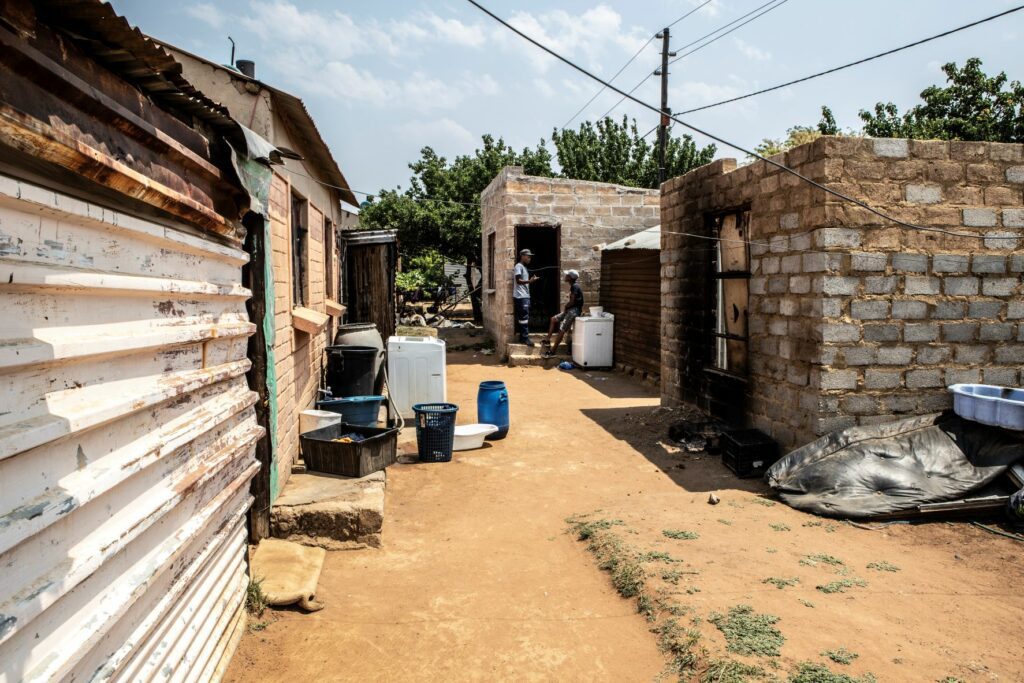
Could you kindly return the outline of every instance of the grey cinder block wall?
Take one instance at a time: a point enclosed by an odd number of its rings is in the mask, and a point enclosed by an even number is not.
[[[749,208],[750,271],[748,309],[748,374],[736,398],[743,401],[743,421],[774,436],[784,447],[794,447],[835,429],[937,411],[952,405],[945,386],[962,381],[1020,386],[1024,361],[1024,146],[1015,144],[825,137],[774,158],[810,178],[859,199],[895,217],[917,225],[972,235],[967,237],[904,228],[823,192],[762,161],[739,167],[733,159],[720,160],[668,181],[662,186],[662,403],[707,403],[707,368],[711,362],[713,313],[709,241],[677,233],[713,236],[706,217],[724,209]]]
[[[505,167],[481,194],[482,216],[481,237],[484,291],[482,295],[484,327],[495,341],[499,354],[505,355],[508,342],[514,338],[512,310],[512,273],[516,260],[516,226],[548,226],[559,231],[561,269],[577,269],[581,275],[580,281],[587,303],[597,306],[600,290],[601,258],[595,246],[612,242],[659,223],[660,191],[601,183],[524,175],[522,167]],[[490,273],[492,263],[495,270],[492,287]],[[545,273],[546,278],[559,275]]]

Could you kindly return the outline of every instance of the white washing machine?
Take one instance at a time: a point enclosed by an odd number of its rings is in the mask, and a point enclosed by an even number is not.
[[[581,316],[576,318],[573,331],[572,358],[575,363],[582,367],[604,368],[613,366],[613,338],[614,316],[608,313],[604,313],[600,316]]]
[[[387,350],[387,369],[389,390],[394,404],[403,418],[414,418],[412,406],[421,403],[439,403],[447,401],[446,384],[446,345],[444,341],[430,337],[393,336],[388,339]]]

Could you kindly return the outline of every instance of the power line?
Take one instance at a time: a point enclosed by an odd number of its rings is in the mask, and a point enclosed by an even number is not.
[[[684,57],[708,46],[720,38],[765,14],[789,0],[770,0],[738,18],[699,38],[677,49],[677,51],[684,50],[725,29],[739,21],[767,7],[767,9],[740,25],[670,61],[669,65]],[[648,74],[626,94],[631,95],[653,75],[653,71]],[[606,117],[627,98],[625,95],[602,115],[601,120]]]
[[[592,103],[604,92],[607,86],[602,86],[595,94],[560,127],[562,131],[573,121]],[[613,82],[641,53],[655,38],[657,34],[653,34],[628,61],[609,79],[609,83]],[[697,11],[715,0],[705,0],[705,1],[669,24],[666,28],[671,28]]]
[[[858,60],[804,77],[725,100],[680,112],[683,115],[727,104],[770,92],[817,78],[903,51],[956,33],[1005,16],[1024,9],[1024,4],[1005,11],[923,39]]]
[[[740,24],[710,40],[678,56],[669,63],[671,64],[677,62],[686,57],[700,50],[701,50],[742,27],[779,7],[789,0],[781,0],[781,1],[750,18]]]
[[[887,214],[862,201],[821,184],[787,166],[684,121],[671,114],[670,119],[695,132],[766,163],[794,176],[808,184],[842,200],[858,206],[879,217],[905,227],[925,232],[932,232],[979,239],[984,239],[983,235],[953,231],[913,224]],[[605,83],[609,89],[656,113],[661,113],[659,108],[641,100],[604,81],[586,69],[522,32],[474,0],[466,0],[471,4],[508,29],[567,65],[599,83]]]

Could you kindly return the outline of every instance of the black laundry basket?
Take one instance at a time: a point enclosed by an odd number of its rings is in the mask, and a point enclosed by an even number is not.
[[[458,406],[450,403],[427,403],[414,405],[413,410],[415,414],[418,454],[420,462],[449,462],[452,458],[455,425]]]

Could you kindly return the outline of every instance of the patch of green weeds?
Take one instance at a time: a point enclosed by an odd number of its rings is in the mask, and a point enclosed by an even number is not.
[[[672,529],[666,529],[661,533],[668,538],[678,540],[694,540],[699,538],[699,535],[695,532],[686,530]]]
[[[648,622],[652,622],[656,621],[657,617],[655,602],[646,594],[641,594],[637,599],[637,612],[645,616]]]
[[[246,609],[250,615],[258,617],[262,616],[268,604],[266,596],[262,589],[263,578],[251,578],[248,584],[246,592],[245,603]]]
[[[778,577],[769,577],[762,580],[762,583],[774,585],[780,590],[786,587],[797,585],[799,583],[799,579],[795,577],[790,578]]]
[[[826,564],[832,566],[844,566],[845,563],[840,559],[828,554],[820,553],[814,553],[803,557],[799,562],[800,565],[809,566],[816,566],[819,564]]]
[[[937,680],[937,683],[965,683],[961,679],[951,676],[947,676],[947,677]]]
[[[815,607],[814,603],[804,599],[799,599],[799,602],[804,606],[810,608],[815,608]]]
[[[783,523],[770,523],[769,525],[773,530],[781,532],[787,532],[791,530],[789,526]]]
[[[669,614],[674,617],[680,617],[684,616],[692,611],[692,608],[681,605],[673,601],[662,598],[657,598],[655,602],[656,606],[660,612],[664,612]]]
[[[810,662],[802,662],[797,665],[797,671],[789,676],[788,683],[876,683],[876,679],[872,674],[868,673],[860,677],[853,677],[846,674],[832,672],[826,665]]]
[[[872,569],[877,571],[894,572],[899,572],[901,568],[887,561],[883,561],[867,563],[867,569]]]
[[[752,500],[753,503],[767,507],[772,507],[776,505],[775,501],[760,497],[757,497]]]
[[[671,570],[664,572],[660,577],[665,581],[674,585],[678,585],[679,581],[682,576],[682,572],[675,570]]]
[[[857,653],[850,651],[844,647],[839,647],[839,648],[828,650],[821,652],[822,656],[827,658],[838,664],[847,665],[852,663],[859,656]]]
[[[720,518],[716,520],[719,523],[727,526],[731,526],[733,522],[727,519]]]
[[[266,629],[269,623],[265,621],[259,621],[261,622],[256,622],[249,625],[249,630],[252,632],[260,632]]]
[[[700,679],[701,683],[745,683],[750,680],[763,679],[766,674],[765,670],[760,667],[730,659],[724,658],[711,661]]]
[[[687,587],[685,592],[689,595],[692,595],[701,592],[701,588],[694,586],[691,586]]]
[[[839,526],[833,523],[830,523],[824,527],[826,528],[824,529],[826,533],[833,533],[839,529]]]
[[[626,559],[618,561],[610,570],[612,583],[621,596],[629,598],[641,594],[645,581],[645,574],[639,563]]]
[[[779,551],[775,548],[772,547],[766,548],[766,552],[770,554],[774,554],[778,552]]]
[[[728,614],[714,613],[708,619],[725,635],[728,651],[742,655],[758,655],[776,657],[780,655],[780,649],[785,641],[784,635],[774,626],[779,621],[779,617],[768,614],[756,614],[750,605],[737,605],[729,609]]]
[[[579,540],[587,540],[594,536],[598,531],[606,530],[614,526],[619,526],[624,525],[624,521],[617,519],[602,519],[588,520],[575,517],[569,517],[567,521]]]
[[[801,525],[804,527],[821,527],[824,523],[820,520],[812,520],[814,521],[809,521]]]
[[[648,551],[650,552],[642,553],[639,557],[640,562],[653,562],[676,563],[683,561],[672,557],[669,553],[661,551]]]
[[[675,618],[669,618],[651,630],[658,635],[658,645],[660,650],[669,657],[668,671],[683,679],[692,673],[697,663],[699,656],[697,645],[700,640],[700,633],[695,630],[688,630],[681,626]]]
[[[866,580],[855,578],[845,578],[840,580],[834,581],[827,584],[816,586],[816,589],[826,594],[845,593],[848,588],[855,587],[863,587],[867,586]]]

